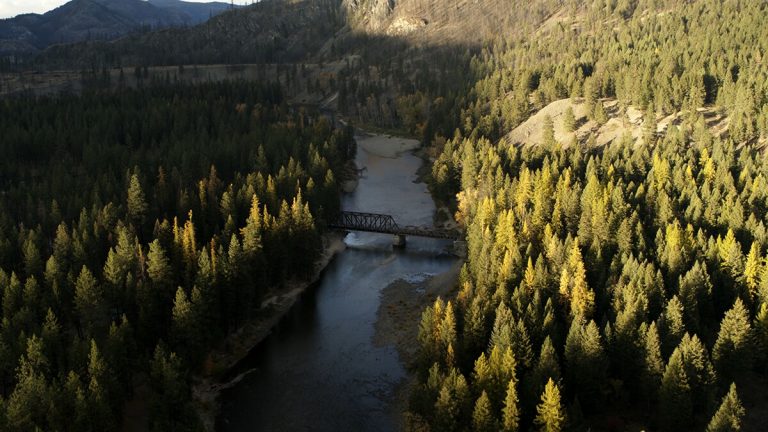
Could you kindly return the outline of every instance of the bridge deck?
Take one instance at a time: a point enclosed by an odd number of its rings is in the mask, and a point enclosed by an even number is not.
[[[339,214],[336,220],[329,223],[329,227],[333,228],[357,231],[372,232],[389,234],[457,240],[459,235],[451,230],[441,229],[430,227],[408,226],[400,227],[391,215],[344,211]]]

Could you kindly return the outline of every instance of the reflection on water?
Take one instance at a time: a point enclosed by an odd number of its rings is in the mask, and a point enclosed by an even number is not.
[[[391,236],[367,233],[350,233],[345,240],[348,246],[328,267],[316,288],[307,292],[270,336],[254,350],[239,369],[253,371],[236,386],[223,395],[219,429],[227,431],[391,431],[396,426],[388,408],[395,386],[406,375],[394,347],[375,347],[372,340],[381,290],[396,279],[419,280],[448,270],[455,259],[442,253],[449,243],[441,240],[409,238],[406,250],[392,250]],[[361,144],[357,159],[358,166],[369,168],[356,192],[343,198],[343,209],[392,214],[400,225],[430,225],[435,207],[424,185],[413,183],[420,160],[409,153],[395,159],[374,155]]]

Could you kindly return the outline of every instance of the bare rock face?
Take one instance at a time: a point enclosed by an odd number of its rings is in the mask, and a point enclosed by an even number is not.
[[[395,0],[343,0],[342,5],[346,10],[353,28],[359,28],[366,31],[375,33],[384,31],[387,28],[389,19],[396,6]]]
[[[387,34],[393,36],[403,36],[414,32],[423,28],[427,25],[427,21],[419,17],[410,16],[406,17],[399,17],[393,20],[387,29]]]

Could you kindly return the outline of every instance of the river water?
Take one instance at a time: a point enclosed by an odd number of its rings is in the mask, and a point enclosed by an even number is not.
[[[371,233],[351,233],[344,239],[348,247],[329,264],[316,287],[306,292],[268,338],[251,352],[237,370],[251,370],[245,378],[221,396],[222,406],[217,428],[224,431],[391,431],[396,429],[396,420],[390,405],[397,385],[407,374],[393,346],[378,347],[373,342],[381,291],[398,279],[417,282],[428,276],[446,272],[457,260],[444,252],[451,242],[409,237],[405,250],[393,250],[391,236]],[[345,210],[392,214],[400,225],[431,225],[435,206],[424,184],[414,182],[422,160],[407,151],[415,141],[377,136],[358,136],[357,166],[367,168],[355,192],[343,196],[342,206]]]

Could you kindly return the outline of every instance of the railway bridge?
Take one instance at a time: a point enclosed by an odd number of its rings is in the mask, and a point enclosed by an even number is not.
[[[406,244],[406,236],[412,236],[453,240],[455,247],[460,248],[463,243],[458,232],[452,230],[420,226],[399,226],[391,215],[359,212],[342,211],[335,220],[329,223],[329,227],[337,229],[356,231],[371,232],[389,234],[393,235],[393,245],[397,247],[404,247]]]

